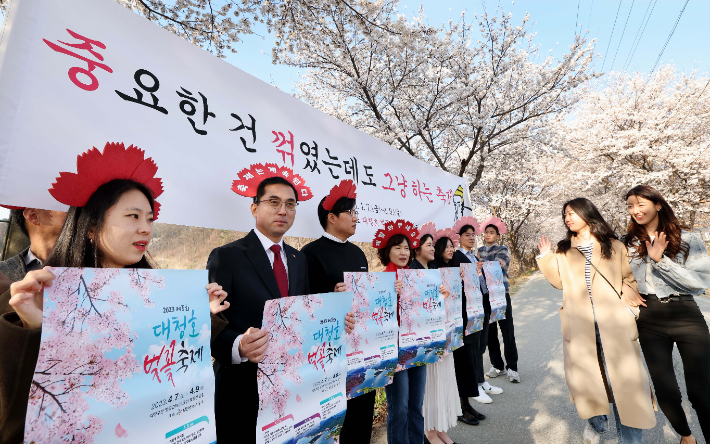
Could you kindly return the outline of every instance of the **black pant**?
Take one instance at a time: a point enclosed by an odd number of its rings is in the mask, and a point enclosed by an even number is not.
[[[640,342],[652,381],[659,406],[677,433],[686,437],[692,433],[681,405],[682,396],[676,379],[672,358],[673,344],[677,345],[683,364],[687,394],[692,407],[696,410],[702,431],[706,439],[710,438],[710,333],[704,318],[695,301],[677,301],[661,304],[653,295],[646,298],[647,307],[640,306],[641,312],[637,322]]]
[[[484,316],[483,327],[481,331],[476,333],[478,335],[478,341],[475,345],[475,348],[477,356],[477,368],[476,375],[477,383],[481,384],[485,382],[485,372],[483,362],[483,354],[485,353],[488,342],[489,335],[490,319],[491,312],[490,303],[488,298],[488,294],[483,294],[483,300]]]
[[[489,357],[493,366],[498,370],[509,369],[517,372],[517,367],[518,355],[514,332],[513,315],[511,300],[509,293],[506,293],[506,301],[507,305],[506,309],[505,318],[489,325],[488,332],[488,339],[487,343],[489,352]],[[508,365],[504,364],[501,354],[500,344],[498,338],[498,325],[499,323],[504,345],[505,360]]]
[[[372,391],[347,401],[347,407],[346,414],[340,437],[340,444],[366,444],[370,442],[372,431],[376,391]]]

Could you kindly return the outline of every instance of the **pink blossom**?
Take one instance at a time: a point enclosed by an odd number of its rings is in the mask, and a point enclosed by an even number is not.
[[[88,397],[119,409],[125,407],[129,401],[129,395],[121,388],[121,384],[139,370],[139,364],[133,351],[134,342],[137,338],[127,323],[118,320],[117,313],[129,310],[120,292],[103,290],[121,274],[118,269],[88,269],[69,268],[54,270],[57,276],[52,287],[45,291],[45,297],[54,303],[54,309],[45,311],[43,326],[43,338],[31,387],[25,430],[25,440],[30,442],[66,441],[92,443],[103,427],[103,420],[89,414]],[[130,270],[130,286],[139,293],[146,305],[150,306],[150,282],[163,289],[162,278],[147,270]],[[121,355],[115,358],[106,358],[107,353],[114,355],[116,350],[121,351]],[[87,272],[93,272],[93,278],[87,281]]]

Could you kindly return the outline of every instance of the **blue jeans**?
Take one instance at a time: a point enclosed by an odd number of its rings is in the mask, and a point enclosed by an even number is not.
[[[616,425],[618,439],[618,443],[623,444],[642,444],[642,429],[633,428],[621,424],[617,407],[612,394],[612,407]],[[603,433],[608,431],[608,419],[606,415],[600,415],[587,419],[592,428],[598,433]],[[597,346],[600,351],[604,365],[604,371],[606,375],[606,366],[598,327],[595,321],[596,338]],[[608,381],[608,376],[606,376]]]
[[[426,372],[425,365],[404,370],[396,373],[392,383],[385,387],[387,402],[387,436],[388,444],[421,444],[424,440],[424,429],[423,404],[426,380]]]

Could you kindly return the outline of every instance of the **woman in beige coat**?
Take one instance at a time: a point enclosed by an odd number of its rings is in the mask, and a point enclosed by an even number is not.
[[[566,238],[559,242],[553,254],[549,238],[540,238],[538,264],[543,274],[554,287],[563,290],[563,304],[559,311],[562,328],[565,376],[572,401],[576,406],[580,418],[589,420],[584,432],[584,442],[594,444],[599,442],[599,434],[605,431],[606,419],[612,403],[620,443],[641,443],[643,429],[653,428],[656,423],[653,399],[647,374],[643,364],[638,343],[638,333],[635,320],[637,309],[631,308],[626,296],[636,294],[636,282],[629,266],[627,251],[593,204],[588,199],[578,198],[563,205],[563,219],[568,229]]]

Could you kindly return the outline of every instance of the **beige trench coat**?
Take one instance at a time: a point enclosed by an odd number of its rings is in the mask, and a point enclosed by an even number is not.
[[[638,332],[634,316],[627,310],[629,305],[621,290],[624,282],[636,290],[637,286],[629,265],[627,250],[623,243],[615,240],[612,245],[613,250],[611,260],[602,260],[600,243],[594,241],[592,262],[622,296],[621,300],[609,284],[591,267],[592,294],[610,385],[619,412],[621,423],[627,426],[642,429],[653,428],[656,423],[655,412],[656,408],[647,373],[643,364],[638,341]],[[540,270],[554,287],[563,290],[563,304],[559,311],[562,329],[565,377],[572,401],[576,406],[579,417],[585,419],[595,416],[611,414],[600,364],[597,357],[593,310],[585,280],[585,257],[577,248],[576,238],[572,238],[572,248],[565,254],[549,253],[537,260]]]

